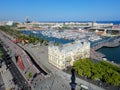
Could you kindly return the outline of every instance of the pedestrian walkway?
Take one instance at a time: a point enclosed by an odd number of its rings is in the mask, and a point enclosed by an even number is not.
[[[1,71],[0,74],[0,90],[5,90],[5,87],[2,76],[1,75]]]
[[[14,63],[20,72],[24,77],[26,80],[27,82],[28,80],[29,85],[31,85],[32,87],[31,80],[32,80],[34,75],[37,73],[38,73],[40,72],[36,69],[38,68],[35,68],[35,67],[31,61],[29,57],[26,53],[27,52],[23,52],[25,51],[17,45],[12,42],[7,36],[6,34],[2,33],[0,33],[0,39],[4,42],[2,43],[6,46],[4,47],[8,47],[6,49],[8,52],[10,49],[11,53],[12,59]],[[17,61],[15,57],[17,55],[21,56],[22,60],[23,63],[25,67],[24,71],[20,70],[20,68],[18,66],[17,62],[15,61]],[[27,72],[30,73],[32,73],[32,75],[29,79]]]
[[[34,47],[27,45],[29,46],[25,46],[23,47],[27,49],[25,50],[29,50],[29,52],[30,52],[35,56],[36,56],[37,59],[35,59],[39,61],[36,61],[42,64],[48,68],[53,74],[54,75],[56,75],[56,78],[59,80],[57,81],[62,80],[63,83],[64,81],[64,87],[67,87],[67,90],[71,90],[69,89],[71,88],[70,85],[71,79],[71,75],[64,72],[60,70],[48,63],[48,54],[47,50],[48,52],[47,48],[48,50],[47,46],[40,46],[36,47],[32,48]],[[78,90],[80,89],[80,86],[79,86],[81,83],[87,86],[92,90],[105,90],[102,88],[97,86],[90,83],[79,78],[76,78],[76,81]],[[61,90],[59,87],[57,90]],[[66,90],[65,88],[62,90]],[[49,82],[49,81],[50,80],[46,81]],[[59,85],[61,85],[60,82]],[[57,86],[58,85],[55,86],[56,88]],[[45,89],[48,90],[50,89]],[[53,87],[54,88],[54,84]]]
[[[11,72],[10,73],[9,69],[5,69],[7,68],[5,64],[3,64],[1,69],[0,67],[0,72],[3,79],[3,80],[5,87],[6,90],[10,89],[15,88],[15,85],[13,81],[12,80],[13,78]]]

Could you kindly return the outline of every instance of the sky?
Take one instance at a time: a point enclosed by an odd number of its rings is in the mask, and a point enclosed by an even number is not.
[[[7,20],[24,21],[25,19],[25,17],[27,17],[32,21],[107,21],[120,20],[120,0],[0,0],[0,20]]]

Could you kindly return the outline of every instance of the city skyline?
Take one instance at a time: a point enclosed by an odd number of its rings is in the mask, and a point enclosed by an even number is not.
[[[30,20],[35,21],[109,21],[120,20],[120,12],[118,12],[120,5],[119,7],[120,1],[118,0],[98,0],[61,0],[35,0],[37,1],[29,0],[1,0],[0,6],[0,10],[1,14],[0,15],[0,21],[3,20],[11,20],[20,21],[24,21],[26,16],[28,16]]]

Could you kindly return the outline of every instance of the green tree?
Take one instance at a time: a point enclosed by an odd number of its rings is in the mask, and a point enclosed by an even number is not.
[[[83,76],[83,70],[81,69],[76,70],[78,71],[78,75],[81,76]]]
[[[87,78],[90,78],[94,80],[100,80],[102,81],[113,85],[116,86],[120,85],[120,74],[119,72],[120,68],[116,66],[104,61],[99,61],[101,62],[94,63],[92,60],[88,59],[84,58],[86,59],[80,59],[75,61],[73,65],[73,67],[77,72],[79,76],[87,76]]]
[[[13,27],[18,27],[16,26],[20,23],[14,22],[12,26]]]
[[[30,79],[32,77],[32,73],[31,72],[27,72],[27,77]]]

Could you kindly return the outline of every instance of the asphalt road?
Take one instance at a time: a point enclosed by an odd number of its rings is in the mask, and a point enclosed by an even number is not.
[[[14,82],[18,87],[23,89],[24,90],[29,90],[29,87],[27,82],[23,76],[22,76],[20,72],[16,66],[13,62],[10,56],[6,53],[9,53],[3,49],[3,51],[5,56],[4,60],[5,58],[5,63],[7,67],[10,71],[13,77],[13,80]]]
[[[55,76],[55,78],[53,77],[52,79],[51,77],[49,78],[53,80],[48,81],[50,80],[46,80],[46,83],[42,81],[42,85],[40,81],[40,83],[36,83],[38,84],[38,88],[34,89],[37,90],[50,90],[49,88],[51,88],[51,90],[65,90],[67,90],[65,89],[70,90],[70,84],[69,86],[71,75],[69,75],[65,73],[60,70],[57,69],[50,64],[48,62],[48,57],[45,55],[49,54],[47,52],[47,47],[45,50],[43,47],[39,49],[43,51],[42,52],[34,48],[33,49],[33,54],[38,58],[39,62],[44,63],[42,64],[46,66],[51,70],[52,70],[55,75],[57,75],[58,75],[59,78],[58,78]],[[12,50],[18,52],[16,51],[20,52],[20,49],[12,43],[7,39],[5,41],[5,37],[1,35],[0,35],[4,41],[5,43],[6,41],[6,45],[10,45],[9,46]],[[84,81],[85,85],[89,85],[89,83],[85,81],[78,79],[75,80],[79,83],[83,82],[81,83],[83,83]],[[94,85],[91,86],[94,87],[94,90],[105,90]],[[45,85],[45,89],[43,89],[44,85]],[[64,87],[64,89],[61,89],[61,87]],[[20,82],[18,85],[21,83],[18,79],[19,83]],[[46,87],[46,85],[47,85],[49,86]],[[18,75],[19,74],[15,75],[18,76]],[[49,83],[52,82],[51,84]],[[52,84],[52,88],[51,86]],[[46,84],[47,83],[49,84]]]

